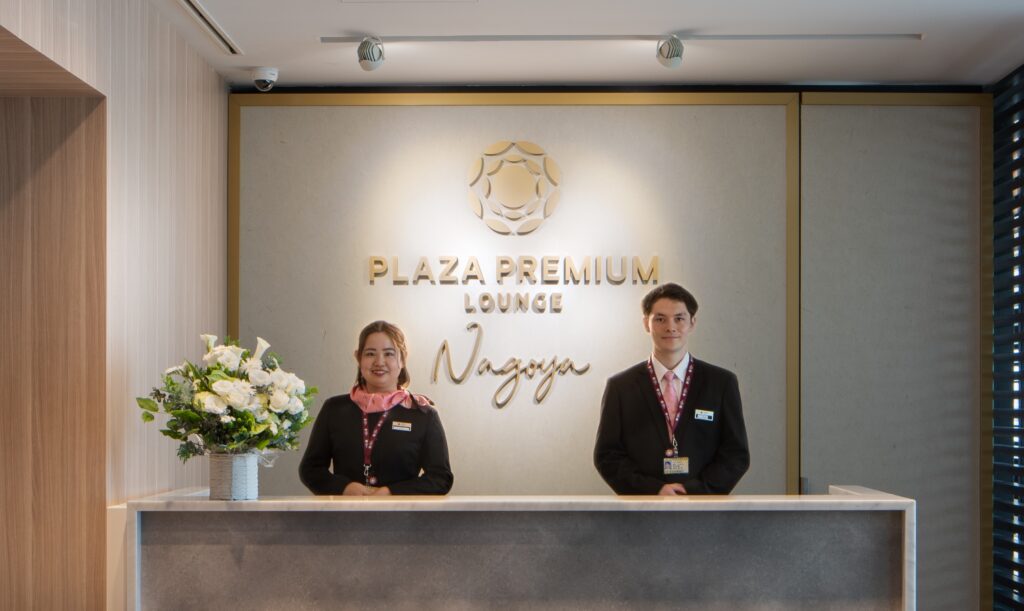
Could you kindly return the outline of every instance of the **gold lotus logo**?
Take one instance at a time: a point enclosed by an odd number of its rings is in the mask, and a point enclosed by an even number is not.
[[[553,213],[559,202],[560,169],[541,147],[531,142],[523,141],[500,141],[487,148],[481,157],[475,160],[469,171],[469,204],[474,213],[485,222],[490,229],[502,235],[524,235],[533,232]]]

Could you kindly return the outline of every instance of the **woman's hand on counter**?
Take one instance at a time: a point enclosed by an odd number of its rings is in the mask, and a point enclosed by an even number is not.
[[[368,487],[360,483],[354,481],[345,486],[343,491],[343,495],[348,496],[365,496],[370,494]]]
[[[345,486],[343,493],[344,496],[391,496],[391,491],[387,486],[381,487],[368,486],[354,481]]]
[[[687,493],[684,486],[679,483],[670,483],[662,486],[658,494],[665,496],[686,495]]]

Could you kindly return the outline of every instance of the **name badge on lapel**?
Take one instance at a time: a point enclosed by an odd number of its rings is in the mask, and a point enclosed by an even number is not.
[[[408,432],[411,431],[411,423],[398,421],[393,421],[392,426],[392,430],[400,431],[404,431]]]
[[[714,411],[697,409],[695,411],[695,419],[710,422],[714,422]]]

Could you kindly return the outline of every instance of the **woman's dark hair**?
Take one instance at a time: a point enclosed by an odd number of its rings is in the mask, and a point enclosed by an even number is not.
[[[362,329],[359,336],[357,351],[357,360],[360,358],[369,336],[375,333],[385,333],[399,352],[402,362],[402,368],[399,374],[398,383],[398,388],[406,388],[410,382],[410,376],[406,365],[408,355],[408,351],[405,337],[403,333],[396,325],[382,320],[378,320],[371,323]],[[356,381],[359,386],[365,388],[365,382],[357,365],[357,374]]]

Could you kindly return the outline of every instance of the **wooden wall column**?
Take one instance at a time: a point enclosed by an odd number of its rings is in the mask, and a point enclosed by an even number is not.
[[[0,97],[0,585],[0,609],[92,609],[104,606],[105,579],[106,317],[106,108],[102,97]],[[0,77],[12,65],[0,59]]]

